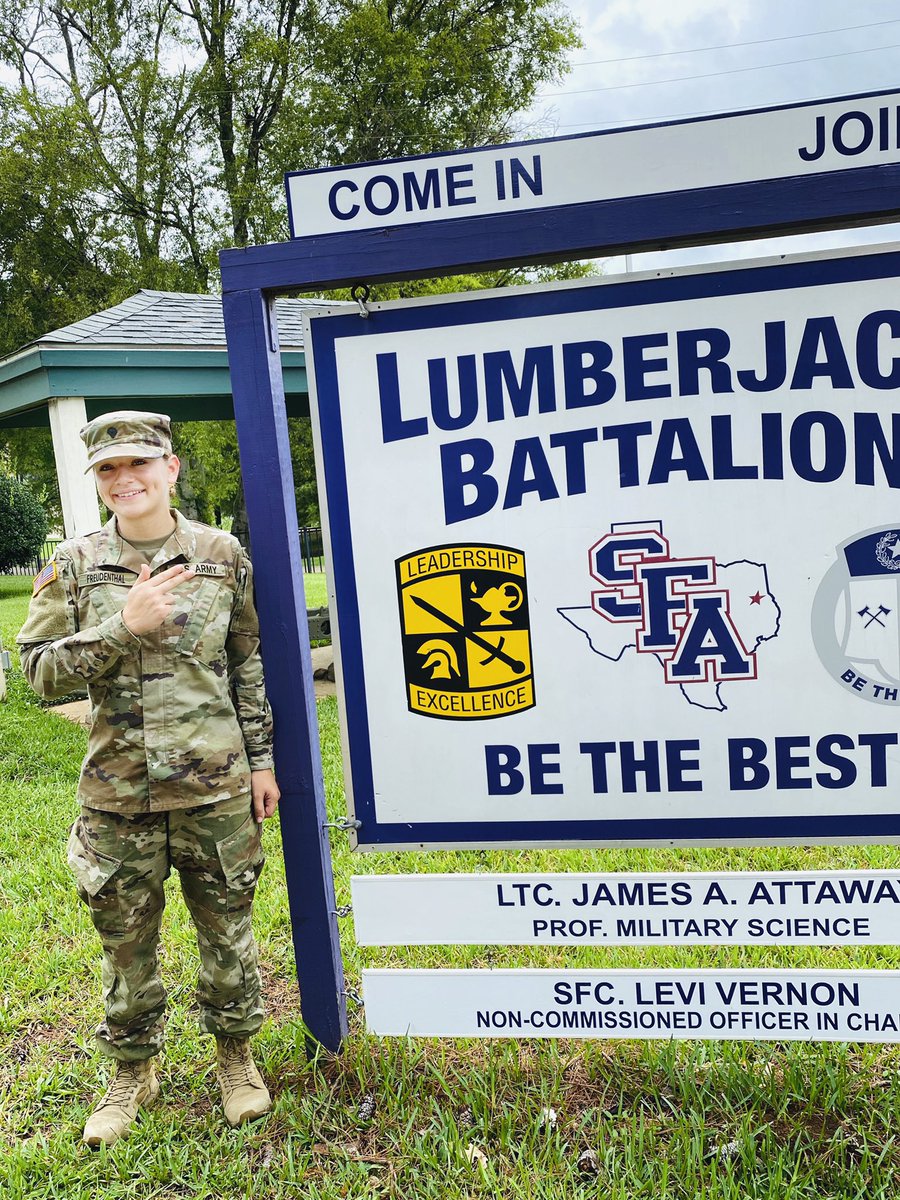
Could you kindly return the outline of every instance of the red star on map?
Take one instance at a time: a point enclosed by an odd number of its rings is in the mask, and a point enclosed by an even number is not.
[[[758,592],[751,596],[750,597],[750,603],[754,605],[759,605],[763,597],[762,593]]]

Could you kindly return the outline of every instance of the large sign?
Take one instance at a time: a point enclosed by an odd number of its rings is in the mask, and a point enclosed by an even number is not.
[[[351,882],[356,940],[361,945],[527,944],[572,947],[583,945],[891,945],[900,944],[900,874],[876,871],[752,872],[636,874],[427,874],[354,876]]]
[[[797,1041],[895,1042],[900,1034],[900,971],[734,970],[464,970],[369,970],[362,971],[367,1028],[375,1034],[404,1036],[725,1039]]]
[[[602,282],[376,306],[368,319],[344,313],[310,319],[321,471],[331,540],[348,787],[360,845],[695,843],[889,839],[900,837],[900,408],[899,253],[863,253],[612,283]]]
[[[674,194],[764,180],[804,179],[827,173],[900,163],[900,92],[894,91],[709,117],[351,166],[288,173],[285,180],[292,238],[564,207],[635,197]]]

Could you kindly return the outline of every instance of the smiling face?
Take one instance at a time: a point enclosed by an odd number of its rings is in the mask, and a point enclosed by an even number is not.
[[[134,536],[150,538],[160,535],[171,528],[170,501],[170,487],[177,480],[180,464],[176,455],[166,457],[144,458],[129,456],[109,459],[96,465],[93,470],[100,498],[110,511],[116,515],[122,533],[127,537],[130,531]]]

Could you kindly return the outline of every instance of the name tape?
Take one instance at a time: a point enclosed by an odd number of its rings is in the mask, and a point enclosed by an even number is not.
[[[103,583],[126,584],[130,585],[131,579],[126,576],[123,571],[117,570],[97,570],[88,572],[79,578],[79,584],[93,585]]]

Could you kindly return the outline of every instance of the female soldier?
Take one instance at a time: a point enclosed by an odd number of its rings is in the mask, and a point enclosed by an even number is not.
[[[159,1093],[152,1059],[162,1048],[165,996],[156,963],[165,881],[174,863],[197,934],[201,965],[198,993],[202,1026],[217,1041],[217,1073],[227,1119],[233,1126],[267,1112],[271,1098],[253,1061],[248,1039],[262,1023],[257,952],[251,929],[251,903],[263,860],[259,824],[275,812],[280,794],[272,771],[271,720],[264,690],[250,563],[238,542],[227,533],[185,519],[168,505],[180,467],[171,447],[168,416],[122,411],[97,418],[80,431],[101,499],[114,516],[101,531],[65,541],[36,579],[28,618],[17,639],[24,671],[35,692],[49,700],[86,686],[91,699],[91,731],[78,789],[81,811],[68,839],[68,860],[102,943],[104,1019],[97,1031],[98,1044],[116,1062],[110,1086],[87,1121],[83,1139],[90,1145],[111,1144],[127,1133],[139,1110]]]

